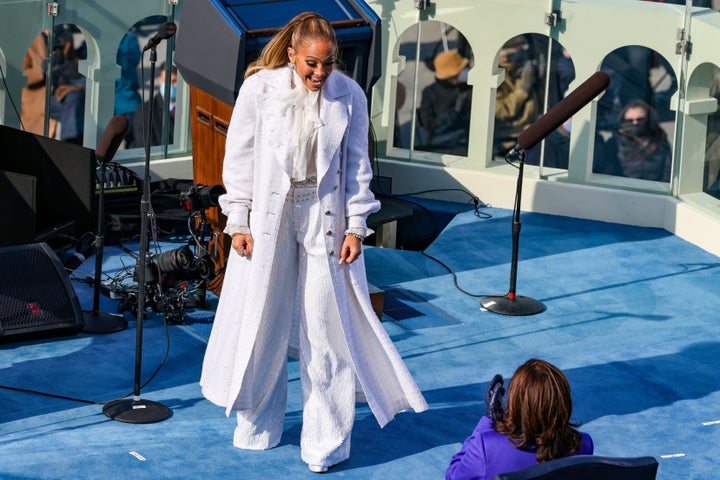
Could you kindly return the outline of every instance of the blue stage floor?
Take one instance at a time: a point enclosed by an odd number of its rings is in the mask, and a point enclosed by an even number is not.
[[[534,316],[508,316],[481,310],[482,296],[507,293],[510,275],[511,243],[511,211],[484,207],[485,219],[466,211],[456,216],[424,252],[367,247],[364,255],[370,283],[386,291],[385,326],[424,393],[431,409],[421,414],[403,413],[382,430],[365,404],[358,405],[350,459],[327,472],[331,478],[363,479],[442,479],[449,460],[482,415],[485,386],[496,372],[509,378],[517,366],[530,357],[544,358],[566,371],[573,389],[574,417],[595,440],[595,454],[610,456],[654,456],[660,463],[658,479],[714,479],[720,469],[720,322],[720,259],[664,231],[538,214],[523,214],[516,293],[542,301],[547,310]],[[297,363],[290,362],[288,404],[282,445],[268,451],[243,451],[232,447],[234,420],[201,396],[198,380],[213,308],[188,312],[190,325],[164,325],[162,316],[153,313],[143,323],[142,398],[159,402],[173,410],[170,418],[153,424],[129,424],[108,419],[102,412],[104,402],[132,393],[138,323],[127,311],[128,329],[112,334],[88,333],[0,345],[0,405],[0,478],[7,479],[297,479],[314,477],[300,458],[301,399]],[[103,272],[108,276],[135,261],[116,247],[107,247]],[[72,280],[84,309],[92,307],[92,288],[84,282]],[[93,272],[94,259],[90,257],[72,277]],[[102,310],[116,311],[118,301],[102,296]],[[160,364],[161,370],[148,382]]]

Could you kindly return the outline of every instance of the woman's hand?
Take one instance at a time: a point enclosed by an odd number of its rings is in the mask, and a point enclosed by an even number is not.
[[[254,243],[252,235],[248,234],[237,233],[232,236],[232,248],[241,256],[248,256],[252,254],[253,250]]]
[[[346,235],[344,239],[340,254],[340,263],[344,262],[349,264],[356,260],[362,253],[362,243],[361,239],[356,236],[352,235]]]

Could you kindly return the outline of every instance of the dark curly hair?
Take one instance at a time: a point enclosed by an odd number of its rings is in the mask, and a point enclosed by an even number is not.
[[[575,429],[581,425],[569,422],[572,412],[572,402],[569,382],[560,369],[545,361],[531,358],[517,369],[508,385],[508,399],[507,410],[504,418],[495,422],[494,427],[496,431],[507,436],[515,447],[521,449],[536,449],[536,459],[540,463],[574,454],[580,449],[582,435]]]

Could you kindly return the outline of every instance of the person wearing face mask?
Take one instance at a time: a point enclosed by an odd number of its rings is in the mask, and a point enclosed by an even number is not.
[[[610,157],[614,155],[620,168],[621,175],[625,177],[664,182],[670,182],[672,155],[672,150],[664,130],[658,125],[654,110],[645,102],[639,99],[632,99],[626,103],[620,112],[617,131],[606,142],[604,149],[605,155]]]
[[[426,402],[371,305],[362,252],[362,239],[373,232],[367,228],[366,218],[381,207],[369,187],[373,175],[368,152],[369,119],[366,94],[356,82],[335,68],[338,45],[333,27],[321,15],[309,12],[300,14],[279,30],[264,48],[259,59],[247,68],[228,127],[222,178],[227,193],[219,197],[221,212],[228,218],[224,232],[233,239],[200,380],[203,396],[237,417],[233,445],[240,449],[261,450],[276,447],[282,439],[288,392],[288,353],[298,357],[302,404],[301,457],[311,471],[320,473],[349,458],[356,399],[366,400],[381,428],[402,411],[427,409]]]
[[[136,109],[132,124],[134,130],[132,148],[140,148],[145,146],[144,138],[148,135],[147,128],[147,119],[149,119],[150,110],[151,106],[153,110],[152,125],[149,133],[150,137],[150,145],[162,145],[164,142],[163,133],[164,135],[163,123],[166,118],[168,122],[168,144],[173,142],[175,108],[176,87],[177,81],[177,68],[173,65],[171,69],[171,80],[167,115],[164,115],[165,101],[166,66],[163,61],[158,70],[158,74],[155,81],[157,91],[150,100],[147,100]]]

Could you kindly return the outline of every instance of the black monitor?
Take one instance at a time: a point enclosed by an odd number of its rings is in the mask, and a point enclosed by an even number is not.
[[[33,209],[35,214],[33,242],[45,242],[61,233],[77,236],[88,231],[94,231],[93,213],[95,209],[96,173],[96,160],[94,150],[27,132],[0,124],[0,171],[4,172],[5,184],[11,184],[18,190],[12,194],[4,195],[12,202],[21,202],[14,205],[2,205],[15,212]],[[14,229],[15,225],[5,225],[4,229]],[[29,188],[34,188],[34,192],[24,191]],[[6,239],[11,236],[0,233]]]

